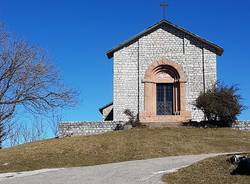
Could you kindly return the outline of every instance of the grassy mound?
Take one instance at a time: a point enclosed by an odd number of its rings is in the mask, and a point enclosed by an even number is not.
[[[250,182],[250,176],[236,175],[230,175],[230,173],[233,169],[231,164],[226,161],[227,157],[228,156],[220,156],[218,157],[212,158],[205,160],[186,168],[179,170],[178,172],[163,176],[163,181],[164,181],[169,184],[184,184],[182,183],[189,184],[222,184],[249,184]]]
[[[219,152],[246,151],[250,151],[250,132],[245,132],[229,129],[203,129],[181,128],[165,128],[151,129],[143,128],[124,131],[112,132],[100,135],[90,136],[85,136],[57,139],[46,140],[22,145],[7,149],[0,150],[0,172],[6,172],[32,170],[45,168],[68,167],[93,165],[100,164],[125,161],[139,159],[144,159],[168,156],[173,155],[196,154]]]

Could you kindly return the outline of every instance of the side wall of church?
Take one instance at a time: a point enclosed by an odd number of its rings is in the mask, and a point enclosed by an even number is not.
[[[191,112],[193,120],[197,121],[201,121],[204,117],[203,113],[195,108],[193,104],[198,95],[204,90],[203,85],[203,67],[204,65],[205,81],[205,86],[207,90],[216,80],[216,54],[209,48],[207,46],[201,45],[201,43],[187,35],[168,27],[163,27],[141,38],[136,42],[114,53],[114,69],[113,90],[114,118],[115,121],[126,121],[127,119],[123,112],[126,109],[130,109],[136,113],[137,113],[139,108],[139,112],[144,112],[144,85],[143,81],[145,72],[151,63],[161,60],[171,60],[181,65],[187,77],[186,90],[186,110]],[[138,88],[138,80],[139,82],[139,91]],[[138,105],[138,97],[139,99],[139,107]]]
[[[113,76],[113,117],[114,121],[126,121],[127,117],[125,116],[124,111],[125,109],[129,109],[135,113],[139,112],[138,111],[138,61],[138,50],[137,43],[135,43],[131,45],[114,53]]]

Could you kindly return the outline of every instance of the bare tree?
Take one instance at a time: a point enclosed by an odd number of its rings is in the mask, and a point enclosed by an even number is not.
[[[21,143],[27,143],[39,140],[42,140],[45,136],[46,129],[44,128],[46,127],[44,122],[40,119],[37,116],[36,118],[35,116],[33,124],[27,125],[27,123],[17,123],[12,127],[11,128],[9,133],[8,134],[8,144],[9,146],[13,146],[17,145]]]
[[[2,143],[4,140],[6,136],[6,134],[4,128],[4,123],[0,123],[0,150],[2,147]]]
[[[40,120],[37,116],[36,118],[35,116],[34,123],[33,122],[30,130],[31,130],[30,136],[31,134],[30,141],[28,142],[32,142],[38,140],[42,140],[45,136],[46,128],[45,124],[41,118]]]
[[[74,104],[75,100],[76,94],[73,90],[64,86],[55,68],[49,61],[46,55],[42,50],[27,43],[26,41],[14,39],[8,35],[4,29],[0,26],[0,142],[6,134],[4,130],[6,121],[12,119],[16,112],[18,107],[20,106],[30,112],[35,113],[43,113],[55,108],[60,108]]]
[[[20,138],[22,143],[26,143],[31,142],[32,136],[31,128],[28,127],[27,124],[21,124],[20,127],[19,132]]]
[[[6,138],[8,141],[8,145],[12,147],[13,146],[20,144],[22,140],[21,139],[21,131],[22,133],[21,128],[22,128],[20,124],[16,123],[14,127],[13,124],[4,125],[8,127],[7,129],[10,131],[7,133],[7,137]]]
[[[60,135],[58,135],[59,131],[59,125],[61,121],[62,123],[62,115],[61,117],[60,113],[54,112],[53,111],[49,122],[49,126],[55,138],[56,137]]]

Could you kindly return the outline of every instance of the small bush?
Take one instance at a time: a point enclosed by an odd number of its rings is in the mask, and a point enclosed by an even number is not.
[[[117,125],[116,123],[116,126],[114,130],[116,130],[114,131],[124,130],[124,126],[122,124],[118,123]]]
[[[219,124],[223,127],[231,127],[233,122],[236,120],[238,115],[244,110],[244,106],[241,103],[241,96],[237,93],[239,89],[235,86],[229,86],[220,84],[222,83],[218,83],[204,93],[201,93],[197,99],[196,100],[194,105],[199,109],[202,110],[205,115],[205,117],[207,121]]]
[[[135,115],[134,112],[129,109],[125,109],[124,112],[124,113],[128,118],[128,122],[126,123],[132,125],[132,127],[136,127],[140,125],[138,115],[139,114]]]

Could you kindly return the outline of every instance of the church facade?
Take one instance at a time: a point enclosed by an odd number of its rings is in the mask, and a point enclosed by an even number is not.
[[[129,109],[139,116],[140,122],[154,124],[152,123],[176,124],[190,120],[199,121],[203,120],[204,116],[202,112],[195,108],[194,103],[199,94],[212,86],[216,81],[216,57],[223,55],[223,49],[215,44],[196,35],[165,20],[163,20],[107,52],[107,56],[109,59],[113,58],[113,102],[100,109],[101,113],[105,111],[104,119],[109,116],[108,120],[119,121],[126,121],[127,117],[124,113],[124,109]]]

